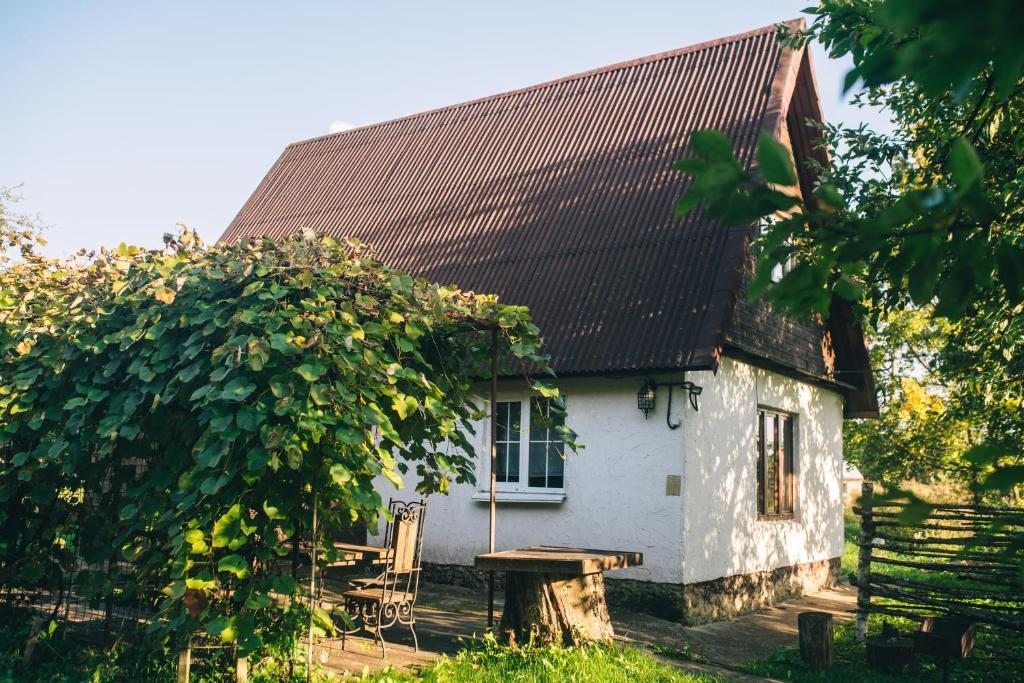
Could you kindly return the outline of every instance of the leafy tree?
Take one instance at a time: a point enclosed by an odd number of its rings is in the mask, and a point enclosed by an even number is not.
[[[247,652],[295,635],[295,610],[283,614],[274,596],[298,594],[289,563],[302,543],[317,543],[359,520],[374,525],[386,509],[373,483],[382,477],[400,486],[410,479],[422,493],[445,491],[452,482],[473,480],[472,420],[481,416],[474,383],[487,377],[494,336],[506,373],[527,366],[535,376],[548,370],[538,331],[525,308],[500,304],[498,298],[427,283],[381,265],[365,247],[304,232],[288,239],[206,247],[187,230],[154,251],[124,245],[93,257],[60,262],[37,256],[23,234],[25,257],[0,268],[0,585],[54,584],[79,554],[96,568],[80,577],[97,597],[110,597],[118,586],[141,600],[155,587],[164,592],[155,628],[179,637],[200,627]],[[533,387],[562,408],[556,389],[536,381]],[[134,572],[126,583],[114,561],[129,560]],[[325,543],[320,556],[332,560],[333,546]],[[316,613],[321,628],[331,628],[325,614]],[[563,439],[574,446],[574,434],[563,428]]]
[[[709,215],[732,224],[762,223],[765,227],[757,243],[758,269],[749,291],[798,316],[826,316],[834,296],[855,303],[876,330],[890,315],[909,309],[926,309],[949,330],[949,341],[937,355],[936,373],[958,390],[947,397],[952,413],[982,425],[980,441],[965,452],[966,466],[985,472],[980,488],[1010,494],[1023,482],[1021,405],[1024,383],[1024,189],[1018,171],[1024,164],[1024,26],[1024,13],[1010,0],[824,0],[809,12],[815,17],[808,29],[784,36],[793,46],[817,39],[833,58],[851,54],[854,66],[846,79],[846,88],[857,86],[857,102],[882,106],[896,125],[892,134],[826,125],[820,139],[831,154],[831,165],[818,169],[819,182],[810,197],[792,192],[797,180],[789,152],[765,134],[758,145],[756,169],[745,168],[735,157],[727,137],[713,130],[692,135],[693,156],[677,164],[694,178],[678,205],[686,212],[703,202]],[[796,262],[778,283],[770,277],[778,264]]]
[[[936,360],[948,341],[948,325],[941,325],[925,310],[890,311],[870,334],[871,357],[881,409],[880,419],[849,421],[844,425],[844,457],[856,465],[866,477],[895,489],[909,479],[925,483],[949,482],[966,487],[977,482],[980,473],[962,458],[979,429],[952,408],[950,397],[956,394],[956,387],[948,385],[936,371]]]

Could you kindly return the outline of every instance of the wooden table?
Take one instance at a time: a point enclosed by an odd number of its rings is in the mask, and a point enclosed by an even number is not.
[[[507,639],[525,642],[532,636],[535,642],[573,644],[586,640],[610,640],[614,635],[606,604],[603,572],[643,565],[642,553],[550,546],[534,546],[518,549],[479,555],[475,558],[476,569],[506,572],[505,603],[499,632]]]
[[[360,565],[368,565],[373,566],[385,564],[390,557],[391,553],[391,548],[343,543],[333,543],[334,551],[339,551],[344,554],[343,558],[337,559],[328,563],[326,567],[350,567]]]

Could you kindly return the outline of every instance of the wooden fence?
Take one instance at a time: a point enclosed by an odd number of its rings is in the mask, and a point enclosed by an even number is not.
[[[925,520],[913,524],[900,520],[906,503],[875,500],[871,483],[864,483],[859,507],[853,508],[860,518],[856,635],[861,641],[866,637],[868,615],[872,613],[917,620],[926,615],[948,615],[961,617],[975,622],[978,630],[977,648],[1024,662],[1024,508],[945,504],[936,506]]]

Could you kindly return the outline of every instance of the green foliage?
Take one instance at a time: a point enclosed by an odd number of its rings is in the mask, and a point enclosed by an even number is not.
[[[818,126],[831,163],[826,168],[809,159],[806,167],[818,180],[811,196],[801,197],[786,154],[776,142],[762,135],[755,171],[743,168],[719,132],[699,131],[692,135],[693,156],[676,165],[693,178],[677,207],[683,213],[702,203],[708,215],[736,225],[760,224],[764,229],[754,243],[759,265],[748,292],[798,317],[828,316],[834,297],[854,303],[877,333],[903,311],[925,311],[944,339],[930,368],[931,387],[910,376],[906,385],[892,385],[881,426],[860,428],[852,446],[866,466],[870,449],[887,448],[877,467],[886,477],[934,475],[936,468],[976,476],[976,490],[1015,497],[1024,481],[1024,237],[1024,184],[1018,171],[1024,164],[1024,49],[1019,38],[1024,16],[1010,0],[988,0],[966,4],[953,0],[826,0],[808,11],[816,17],[807,29],[784,37],[792,46],[818,40],[832,57],[851,56],[854,64],[846,85],[862,84],[853,101],[883,108],[895,124],[892,134],[879,134],[864,127]],[[955,465],[944,455],[924,453],[935,448],[957,457],[981,442],[990,446]],[[779,264],[793,265],[777,283],[771,277]]]
[[[120,641],[108,648],[77,639],[75,633],[66,631],[66,627],[55,622],[43,630],[30,663],[24,663],[22,655],[33,613],[25,607],[0,613],[0,620],[6,627],[0,631],[0,681],[24,683],[64,682],[117,683],[173,683],[177,680],[177,652],[165,650],[159,639],[147,638]],[[224,683],[235,680],[235,657],[230,647],[193,650],[190,683]],[[289,653],[269,651],[262,658],[250,659],[249,680],[255,683],[279,683],[283,681],[303,683],[307,680],[303,661],[292,661]],[[318,683],[331,679],[314,669],[312,680]]]
[[[719,680],[710,676],[684,673],[668,664],[660,662],[639,648],[628,646],[610,646],[594,644],[573,648],[554,646],[502,647],[490,635],[481,642],[471,645],[452,657],[443,657],[416,675],[389,670],[370,675],[364,679],[378,683],[412,683],[420,681],[427,683],[503,683],[507,681],[533,681],[547,683],[573,683],[580,681],[622,682],[647,681],[662,683],[695,683]]]
[[[77,551],[89,562],[129,559],[135,571],[118,599],[142,599],[161,588],[160,617],[153,628],[178,637],[200,628],[247,653],[295,636],[274,595],[296,594],[287,559],[298,539],[316,542],[360,521],[375,526],[387,507],[373,484],[380,477],[401,486],[411,479],[420,493],[446,491],[452,481],[471,481],[475,472],[470,421],[480,414],[473,384],[487,378],[494,329],[506,374],[524,366],[535,374],[547,370],[538,331],[525,308],[501,305],[495,296],[471,294],[417,280],[379,264],[363,247],[304,232],[286,240],[203,247],[193,233],[185,232],[153,251],[123,245],[89,260],[54,262],[33,255],[0,270],[0,586],[25,588],[35,584],[55,585]],[[116,580],[96,583],[96,597],[112,594]],[[538,389],[557,396],[557,390],[538,381]],[[563,436],[572,447],[574,435],[566,429]],[[319,554],[332,560],[331,546]],[[314,507],[319,527],[312,531]],[[190,616],[186,601],[198,607]]]
[[[979,440],[984,428],[955,410],[956,387],[946,382],[936,370],[937,358],[948,342],[950,325],[934,319],[927,310],[913,309],[889,312],[870,333],[871,359],[881,406],[879,420],[848,421],[844,426],[844,458],[855,465],[869,479],[894,489],[909,480],[929,484],[941,482],[959,484],[964,491],[981,480],[984,470],[963,457],[974,441]]]
[[[893,683],[911,681],[927,683],[941,679],[941,666],[935,659],[920,657],[904,674],[890,674],[878,672],[868,668],[864,644],[856,642],[854,638],[854,624],[850,622],[836,627],[833,655],[834,666],[821,670],[812,670],[801,660],[797,646],[781,648],[771,658],[742,667],[748,672],[758,676],[797,683]],[[990,681],[1019,681],[1022,673],[1020,665],[976,651],[971,656],[953,666],[953,680],[985,682]],[[891,623],[904,632],[916,629],[917,625],[903,619],[888,618],[872,615],[869,620],[869,635],[880,634],[884,622]]]

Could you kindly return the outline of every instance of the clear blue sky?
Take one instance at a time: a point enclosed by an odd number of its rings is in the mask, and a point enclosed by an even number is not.
[[[77,2],[0,0],[0,173],[0,185],[23,184],[21,210],[39,213],[52,227],[46,232],[51,255],[125,242],[153,246],[179,222],[195,227],[209,242],[217,238],[288,142],[326,133],[335,120],[362,125],[520,87],[612,63],[756,28],[797,16],[808,0],[764,0],[585,2],[297,2]],[[848,65],[826,61],[817,49],[816,70],[827,119],[852,123],[866,115],[842,104],[838,88]]]

